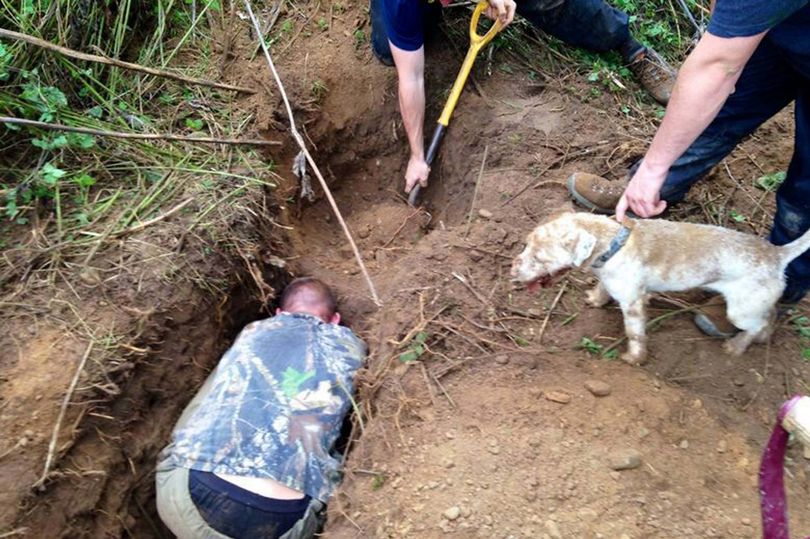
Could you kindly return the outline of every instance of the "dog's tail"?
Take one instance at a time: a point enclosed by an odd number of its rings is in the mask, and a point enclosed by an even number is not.
[[[801,255],[810,248],[810,228],[804,234],[795,240],[781,247],[782,260],[784,265],[788,264],[793,260]]]

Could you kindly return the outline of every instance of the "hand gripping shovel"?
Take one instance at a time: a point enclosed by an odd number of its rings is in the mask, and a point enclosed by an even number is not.
[[[477,33],[478,23],[481,15],[487,8],[489,3],[485,0],[481,0],[477,5],[473,13],[470,24],[470,45],[467,53],[440,117],[427,151],[426,162],[431,167],[453,112],[475,60],[480,50],[493,39],[502,27],[500,21],[496,20],[486,34],[482,36]],[[418,183],[411,190],[408,201],[411,206],[415,206],[421,187]]]

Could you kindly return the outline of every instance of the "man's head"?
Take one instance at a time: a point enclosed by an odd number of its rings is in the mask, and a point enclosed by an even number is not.
[[[303,313],[313,315],[328,323],[340,323],[340,315],[336,309],[336,300],[329,287],[320,280],[310,277],[304,277],[293,280],[283,291],[280,302],[280,307],[276,312]]]

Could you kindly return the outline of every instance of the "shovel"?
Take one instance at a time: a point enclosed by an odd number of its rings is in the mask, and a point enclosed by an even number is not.
[[[482,0],[477,4],[472,16],[470,24],[470,46],[454,84],[451,90],[432,137],[425,160],[428,166],[432,165],[453,112],[475,60],[480,50],[493,39],[502,27],[500,21],[496,20],[490,29],[482,36],[477,33],[478,24],[481,14],[488,8],[487,0]],[[418,183],[411,190],[408,201],[411,206],[415,206],[421,187]]]

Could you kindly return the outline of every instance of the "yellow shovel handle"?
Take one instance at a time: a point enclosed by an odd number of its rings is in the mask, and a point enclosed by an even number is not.
[[[451,90],[444,108],[438,122],[445,127],[449,125],[450,118],[456,105],[478,53],[485,45],[489,43],[502,28],[500,21],[496,20],[486,34],[482,36],[477,33],[477,27],[481,15],[487,8],[489,4],[486,0],[482,0],[477,4],[472,16],[470,26],[470,45],[468,51],[455,82]]]

